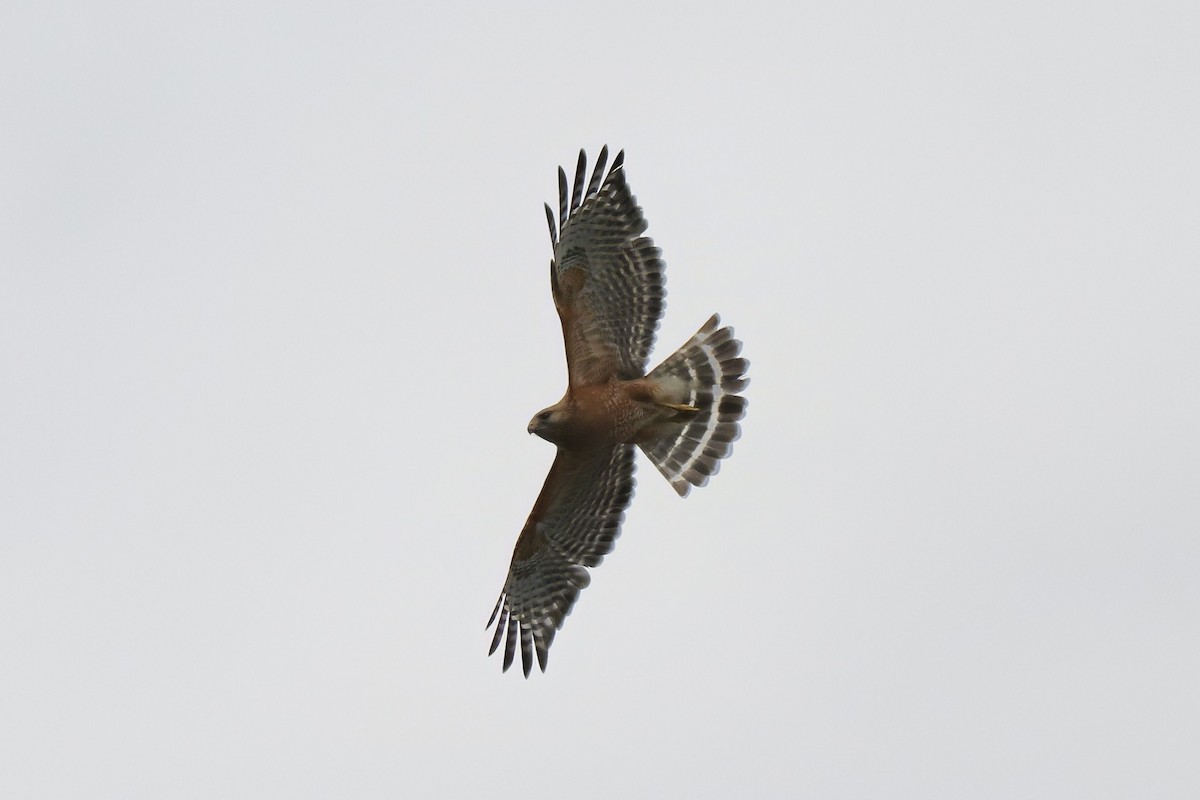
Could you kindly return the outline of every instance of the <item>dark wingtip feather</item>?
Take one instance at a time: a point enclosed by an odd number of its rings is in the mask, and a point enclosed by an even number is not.
[[[530,673],[533,659],[533,638],[531,629],[528,624],[522,623],[520,627],[520,637],[521,657],[524,676],[528,678]]]
[[[571,212],[579,207],[583,195],[584,181],[586,177],[586,152],[581,148],[578,158],[575,177],[570,206]]]
[[[490,656],[495,653],[503,636],[506,627],[508,614],[507,609],[499,616],[499,621],[496,627],[496,631],[487,654]]]
[[[608,146],[604,145],[598,155],[591,180],[588,187],[586,194],[589,197],[596,194],[601,184],[604,174],[604,169],[607,163],[608,155]]]
[[[549,204],[545,203],[545,208],[552,246],[557,246],[558,238],[553,211]]]
[[[567,178],[564,169],[560,166],[558,170],[560,212],[559,229],[561,230],[565,225],[568,215],[568,189]]]
[[[619,170],[623,167],[624,161],[624,151],[622,150],[618,152],[618,153],[612,165],[611,172],[615,172]]]
[[[519,634],[518,630],[519,626],[518,620],[514,617],[510,615],[508,621],[507,633],[502,671],[507,671],[512,665],[514,658],[517,641]]]
[[[491,626],[495,620],[500,610],[504,596],[503,592],[502,592],[492,613],[489,618],[488,622],[485,626],[485,630]]]

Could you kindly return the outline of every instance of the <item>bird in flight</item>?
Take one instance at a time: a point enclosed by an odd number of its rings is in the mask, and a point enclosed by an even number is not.
[[[487,625],[496,625],[489,656],[504,642],[503,670],[510,669],[519,643],[524,676],[530,675],[534,654],[544,673],[551,643],[597,564],[612,550],[634,490],[634,447],[639,447],[682,497],[694,486],[704,486],[738,438],[747,403],[740,393],[747,384],[748,361],[739,357],[742,345],[714,314],[691,339],[647,375],[645,367],[664,306],[664,264],[660,250],[644,233],[648,224],[626,181],[623,150],[604,173],[609,150],[604,146],[585,188],[587,157],[581,149],[571,190],[560,166],[558,214],[545,205],[553,249],[550,273],[552,295],[561,321],[568,369],[568,386],[563,399],[533,416],[527,431],[557,445],[557,455],[516,545],[503,590]]]

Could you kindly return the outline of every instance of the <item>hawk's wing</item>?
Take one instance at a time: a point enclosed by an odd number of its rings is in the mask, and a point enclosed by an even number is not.
[[[535,650],[540,668],[545,671],[549,646],[581,590],[591,582],[587,567],[597,566],[612,549],[633,492],[634,446],[625,444],[582,453],[560,449],[524,529],[518,538],[506,583],[488,624],[497,623],[489,654],[494,653],[507,632],[503,669],[511,667],[519,639],[523,672],[529,675]]]
[[[555,254],[551,266],[552,290],[563,328],[570,385],[574,387],[607,382],[610,378],[633,379],[642,377],[664,306],[664,263],[651,238],[641,236],[648,225],[626,182],[622,150],[604,178],[607,150],[604,146],[585,192],[586,155],[580,152],[573,188],[569,197],[566,173],[559,167],[560,198],[557,230],[553,209],[545,205]]]

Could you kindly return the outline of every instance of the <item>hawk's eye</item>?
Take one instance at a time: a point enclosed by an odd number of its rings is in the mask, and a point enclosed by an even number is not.
[[[550,420],[550,412],[544,411],[539,414],[539,420],[543,422]]]

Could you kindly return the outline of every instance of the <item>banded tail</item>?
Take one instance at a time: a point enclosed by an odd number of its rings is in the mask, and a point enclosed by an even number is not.
[[[743,343],[734,337],[732,327],[719,328],[720,318],[714,314],[690,340],[648,375],[666,402],[698,409],[681,412],[671,419],[654,424],[644,431],[638,445],[681,496],[686,496],[692,486],[702,487],[718,472],[721,460],[732,453],[732,443],[740,437],[740,421],[745,415],[747,400],[739,394],[750,381],[745,375],[750,363],[739,356]]]

